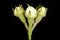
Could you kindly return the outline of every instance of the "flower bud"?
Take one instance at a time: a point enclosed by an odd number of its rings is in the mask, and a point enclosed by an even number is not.
[[[27,10],[26,8],[25,16],[28,18],[36,18],[37,14],[35,13],[37,12],[36,9],[31,6],[28,6]]]
[[[26,21],[23,13],[25,12],[25,11],[22,6],[21,4],[20,6],[15,8],[14,12],[14,16],[18,17],[24,24]]]
[[[23,15],[24,11],[23,7],[22,6],[21,4],[20,6],[15,8],[14,13],[15,16],[20,17],[18,16]]]
[[[42,6],[42,7],[38,9],[38,15],[43,16],[41,17],[45,17],[46,16],[47,8],[46,8]]]

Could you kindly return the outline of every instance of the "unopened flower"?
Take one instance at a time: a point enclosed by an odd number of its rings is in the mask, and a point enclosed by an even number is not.
[[[18,16],[23,15],[24,10],[21,4],[20,6],[16,7],[14,11],[14,15],[18,17]]]
[[[25,15],[27,18],[34,18],[38,15],[35,13],[37,13],[36,9],[31,6],[28,6],[26,10]]]
[[[22,5],[19,5],[19,7],[16,7],[14,11],[13,9],[14,12],[14,16],[18,17],[24,24],[26,21],[24,15],[25,10],[23,9]]]
[[[42,6],[42,7],[38,9],[38,14],[43,17],[45,17],[46,16],[47,8],[46,8]]]

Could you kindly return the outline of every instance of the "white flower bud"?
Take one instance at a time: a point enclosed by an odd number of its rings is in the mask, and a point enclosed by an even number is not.
[[[28,8],[26,10],[25,16],[28,18],[35,18],[37,16],[36,11],[37,13],[36,9],[31,6],[28,6]]]

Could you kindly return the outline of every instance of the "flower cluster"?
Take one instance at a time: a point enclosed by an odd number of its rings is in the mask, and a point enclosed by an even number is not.
[[[19,4],[19,6],[14,9],[13,8],[14,16],[15,16],[19,18],[24,24],[28,32],[28,34],[29,40],[31,40],[32,31],[33,31],[36,26],[42,19],[42,18],[46,16],[46,13],[48,8],[46,8],[42,6],[40,8],[36,9],[33,7],[29,5],[28,6],[25,11],[24,9],[21,4],[20,6]],[[28,25],[27,27],[26,19],[27,17]],[[25,19],[25,17],[26,17],[26,18]]]
[[[41,19],[46,16],[47,8],[44,7],[42,6],[40,8],[36,9],[33,7],[32,6],[28,5],[28,7],[26,8],[26,10],[24,10],[24,8],[22,7],[22,5],[20,5],[13,10],[14,14],[16,17],[19,17],[20,20],[24,23],[26,23],[26,18],[28,19],[29,26],[31,24],[32,25],[33,23],[36,23],[37,26],[37,23],[39,23],[41,21]],[[25,18],[25,17],[27,17]],[[34,20],[36,20],[34,21]]]

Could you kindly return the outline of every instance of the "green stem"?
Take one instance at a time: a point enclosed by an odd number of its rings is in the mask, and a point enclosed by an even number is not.
[[[26,23],[24,23],[25,26],[27,30],[29,29]]]
[[[32,30],[32,25],[34,21],[34,19],[28,19],[29,26],[28,33],[28,39],[31,40],[32,40],[32,31],[31,28]]]
[[[36,20],[32,28],[32,32],[36,26],[42,19],[42,17],[38,16],[36,19]]]
[[[30,29],[28,32],[28,40],[32,40],[32,33]]]

